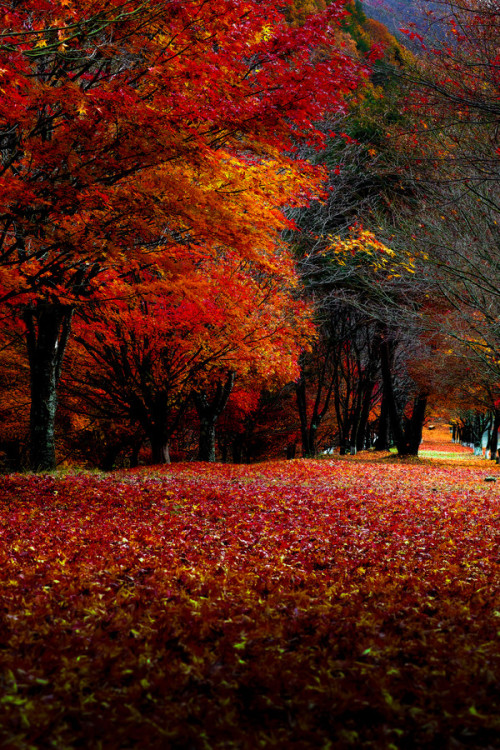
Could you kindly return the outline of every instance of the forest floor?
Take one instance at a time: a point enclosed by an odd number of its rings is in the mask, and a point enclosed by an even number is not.
[[[288,750],[367,748],[390,750],[500,748],[500,467],[452,444],[448,433],[437,428],[426,432],[421,458],[411,462],[363,454],[353,457],[272,462],[247,466],[184,464],[102,474],[16,475],[0,477],[0,745],[13,750],[56,748],[201,750],[273,748]]]
[[[448,424],[436,422],[431,428],[424,428],[422,442],[419,449],[418,457],[408,457],[403,460],[407,463],[440,465],[444,466],[457,463],[463,466],[468,466],[477,468],[481,466],[486,470],[491,469],[495,475],[498,471],[495,462],[487,459],[483,456],[475,456],[472,448],[466,447],[452,442],[450,429]],[[376,462],[393,461],[397,463],[401,462],[394,449],[392,452],[362,451],[355,457],[347,456],[348,460],[374,461]]]
[[[434,429],[424,428],[423,441],[419,450],[419,457],[424,458],[437,459],[443,461],[458,461],[462,464],[466,464],[471,466],[478,465],[478,461],[487,461],[484,456],[474,456],[473,449],[452,442],[450,429],[447,424],[439,423],[435,423]],[[495,466],[495,461],[486,462],[485,466]]]

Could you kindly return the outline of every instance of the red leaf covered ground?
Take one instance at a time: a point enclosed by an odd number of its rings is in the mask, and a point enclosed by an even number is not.
[[[144,470],[110,475],[1,477],[0,656],[0,742],[9,748],[281,748],[500,748],[500,678],[499,483],[483,481],[499,470],[483,461],[474,466],[436,466],[332,460],[298,461],[251,466],[176,465],[161,471]]]

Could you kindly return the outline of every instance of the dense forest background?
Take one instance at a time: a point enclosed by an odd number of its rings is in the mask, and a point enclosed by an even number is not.
[[[330,2],[297,0],[288,4],[247,2],[127,3],[69,2],[10,4],[0,31],[1,70],[0,139],[2,152],[0,234],[0,458],[3,471],[52,469],[59,463],[112,468],[174,460],[241,461],[395,448],[400,456],[417,454],[425,423],[442,418],[454,425],[456,439],[477,445],[486,434],[490,458],[496,458],[500,421],[499,84],[499,15],[492,5],[475,0]]]

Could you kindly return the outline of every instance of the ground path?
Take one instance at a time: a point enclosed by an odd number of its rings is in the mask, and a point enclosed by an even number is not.
[[[473,449],[463,446],[458,443],[453,443],[449,425],[441,423],[435,423],[434,429],[424,428],[423,435],[423,441],[420,447],[419,454],[420,458],[425,458],[441,460],[450,460],[457,461],[461,463],[467,462],[472,462],[471,465],[477,465],[479,461],[485,460],[484,457],[474,456]]]

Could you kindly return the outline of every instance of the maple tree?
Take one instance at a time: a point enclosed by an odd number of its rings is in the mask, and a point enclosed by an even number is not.
[[[296,360],[312,333],[308,310],[301,301],[295,299],[290,263],[280,248],[275,247],[276,257],[262,255],[260,267],[253,267],[226,253],[214,261],[198,262],[190,273],[185,267],[176,284],[155,280],[156,292],[154,297],[150,283],[146,283],[147,297],[139,297],[137,278],[132,279],[127,302],[103,303],[89,320],[75,323],[75,332],[79,346],[65,380],[65,387],[80,392],[84,412],[86,400],[93,404],[93,409],[140,426],[150,442],[154,463],[169,461],[168,446],[193,398],[200,420],[200,459],[213,461],[215,453],[215,424],[230,395],[235,379],[265,383],[293,380],[297,374]],[[217,396],[218,382],[222,393]],[[264,272],[265,260],[269,271]]]
[[[63,4],[33,2],[7,4],[0,30],[2,104],[0,114],[3,161],[0,190],[2,196],[0,285],[2,302],[16,314],[26,337],[31,371],[31,467],[48,468],[54,465],[54,421],[57,402],[57,386],[74,311],[89,301],[106,278],[106,269],[156,264],[162,274],[187,256],[194,262],[220,248],[228,248],[257,264],[275,229],[279,195],[262,214],[260,201],[252,211],[251,193],[270,175],[302,175],[301,200],[316,192],[318,182],[306,165],[294,163],[284,152],[293,141],[316,137],[313,122],[324,110],[342,108],[345,95],[357,84],[360,67],[333,46],[335,25],[343,10],[336,1],[295,27],[287,24],[280,3],[251,0],[207,3],[200,0],[114,3],[109,0],[69,0]],[[233,209],[236,194],[242,198],[237,213]]]
[[[247,463],[284,457],[296,458],[299,428],[294,395],[296,386],[292,381],[280,386],[276,381],[265,384],[258,384],[253,379],[242,388],[236,388],[220,421],[218,432],[221,457],[223,461],[231,460],[235,463]]]

